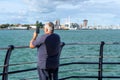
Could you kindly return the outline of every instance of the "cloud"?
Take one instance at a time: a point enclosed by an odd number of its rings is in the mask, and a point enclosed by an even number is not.
[[[25,3],[29,6],[29,10],[33,12],[37,12],[44,13],[52,12],[56,11],[57,8],[63,8],[70,9],[74,7],[75,5],[79,5],[79,3],[87,1],[90,1],[88,0],[24,0]]]
[[[86,1],[90,1],[88,0],[23,0],[26,5],[27,7],[28,5],[28,10],[26,11],[31,20],[39,20],[48,21],[52,20],[52,21],[57,19],[60,18],[61,18],[65,15],[67,16],[69,14],[66,15],[67,14],[63,12],[66,10],[68,10],[66,11],[71,10],[78,9],[80,6],[80,4],[78,4]]]
[[[116,18],[120,18],[119,13],[120,15],[119,7],[120,9],[120,1],[118,0],[84,0],[16,0],[18,1],[14,0],[11,1],[7,0],[3,0],[5,1],[0,1],[1,5],[0,6],[0,22],[14,22],[19,23],[17,22],[24,23],[32,23],[36,21],[36,20],[45,21],[53,21],[57,19],[63,19],[69,16],[74,19],[75,18],[79,18],[79,21],[87,18],[91,20],[91,21],[97,19],[99,23],[103,18],[107,22],[108,18],[109,19],[111,20]],[[120,19],[115,19],[118,20]]]
[[[16,13],[6,13],[1,16],[0,17],[0,23],[13,23],[11,24],[16,23],[14,24],[19,23],[27,23],[27,18],[28,20],[27,15],[25,15],[18,13],[20,14]]]
[[[52,3],[48,0],[24,0],[24,1],[29,7],[28,6],[29,10],[29,11],[34,12],[45,13],[55,11],[55,6],[57,6],[53,3]]]

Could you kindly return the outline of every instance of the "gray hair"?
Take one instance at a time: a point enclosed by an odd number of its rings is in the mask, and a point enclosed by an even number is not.
[[[54,24],[51,22],[47,22],[49,23],[46,23],[44,27],[48,29],[48,31],[54,32],[52,31],[54,31]]]

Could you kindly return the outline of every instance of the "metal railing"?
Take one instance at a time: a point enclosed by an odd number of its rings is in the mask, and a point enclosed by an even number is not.
[[[107,64],[105,65],[111,64],[111,65],[115,64],[120,65],[120,62],[103,62],[103,56],[104,58],[103,53],[104,49],[104,45],[120,45],[120,42],[106,42],[106,43],[103,41],[99,42],[95,42],[97,43],[93,42],[85,42],[69,43],[65,43],[67,44],[62,43],[61,46],[61,51],[64,45],[100,45],[99,52],[99,56],[96,57],[100,60],[97,62],[73,62],[60,64],[60,67],[69,65],[80,64],[90,64],[90,65],[94,64],[98,65],[98,69],[97,70],[93,70],[93,71],[97,71],[98,73],[98,75],[96,76],[75,76],[71,75],[67,77],[61,78],[58,80],[63,80],[71,78],[97,78],[98,80],[102,80],[104,78],[118,78],[116,79],[120,78],[120,76],[104,76],[103,73],[103,64]],[[3,72],[1,74],[0,72],[0,76],[2,76],[2,80],[9,80],[8,77],[9,74],[14,74],[24,72],[36,70],[38,68],[31,68],[23,70],[10,71],[8,70],[9,66],[14,66],[19,65],[30,64],[37,63],[35,62],[26,62],[15,64],[9,64],[10,57],[12,52],[14,49],[29,48],[29,46],[22,46],[16,47],[12,45],[9,45],[8,48],[0,48],[0,50],[7,50],[4,62],[4,65],[2,66],[0,66],[0,68],[3,68]],[[78,57],[76,58],[90,57],[88,56],[70,56],[72,57],[64,58],[60,58],[63,59],[75,58]],[[79,71],[79,69],[73,69],[75,70],[60,71],[60,73],[64,72],[75,71]],[[119,56],[111,56],[113,57],[117,58],[115,57],[119,58]],[[22,79],[25,80],[29,80],[27,79]],[[95,57],[97,56],[92,56]]]

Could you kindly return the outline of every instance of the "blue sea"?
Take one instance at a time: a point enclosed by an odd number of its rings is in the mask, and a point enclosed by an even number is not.
[[[59,34],[61,37],[61,41],[66,43],[83,42],[87,43],[92,42],[98,42],[100,43],[101,41],[108,42],[120,42],[120,30],[55,30],[55,33]],[[97,62],[100,60],[98,59],[99,53],[99,49],[100,45],[65,45],[61,53],[61,58],[60,63],[77,62],[81,61],[82,62]],[[28,46],[33,34],[34,30],[0,30],[0,48],[4,48],[9,46],[7,45],[22,46]],[[69,76],[97,76],[98,74],[98,65],[94,64],[77,64],[79,65],[74,64],[76,65],[71,65],[60,67],[59,72],[60,70],[59,77],[60,78],[61,78]],[[10,59],[10,64],[14,64],[28,62],[36,62],[37,58],[37,56],[36,49],[24,48],[21,49],[14,49],[12,52]],[[105,45],[104,48],[104,62],[119,62],[120,60],[120,45]],[[23,73],[11,74],[8,76],[9,80],[20,80],[24,79],[33,80],[39,80],[35,77],[38,77],[36,69],[35,71],[25,72]],[[103,75],[106,76],[120,76],[120,65],[103,65],[103,71],[104,71]],[[33,68],[37,66],[36,63],[32,63],[34,64],[28,64],[12,66],[9,67],[9,71],[20,70],[29,68]],[[6,53],[7,50],[0,50],[0,66],[4,65],[4,61]],[[99,80],[97,79],[81,78],[79,79],[68,79],[71,80]],[[120,80],[120,79],[108,79],[106,78],[102,80]],[[44,34],[43,30],[41,30],[39,36],[43,34]],[[0,69],[0,73],[2,73],[2,68],[1,66]],[[2,78],[0,75],[0,80],[2,80]]]

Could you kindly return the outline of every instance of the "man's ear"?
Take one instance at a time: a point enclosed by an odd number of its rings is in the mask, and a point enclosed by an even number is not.
[[[48,32],[48,29],[46,27],[46,32]]]

